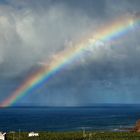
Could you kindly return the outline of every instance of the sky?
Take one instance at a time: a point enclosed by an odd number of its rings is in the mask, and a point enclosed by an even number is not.
[[[140,12],[139,8],[140,0],[61,0],[0,0],[0,102],[1,102],[11,95],[31,74],[45,65],[52,59],[57,56],[56,54],[74,45],[74,43],[79,41],[89,34],[97,30],[105,24],[110,22],[122,16],[133,16]],[[92,105],[98,103],[131,103],[135,104],[140,103],[140,61],[140,28],[133,29],[125,35],[115,39],[105,45],[101,40],[97,43],[94,49],[88,50],[85,51],[84,55],[78,58],[54,76],[48,82],[44,83],[37,89],[18,100],[15,104],[16,106],[20,105],[25,106],[35,105],[36,106],[77,106]]]

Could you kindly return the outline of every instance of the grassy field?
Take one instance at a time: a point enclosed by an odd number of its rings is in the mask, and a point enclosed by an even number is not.
[[[56,133],[58,132],[53,133],[55,132],[41,132],[39,133],[39,137],[30,137],[29,139],[28,134],[27,132],[21,132],[19,137],[19,133],[11,134],[13,133],[8,133],[7,136],[7,140],[140,140],[140,133],[128,132],[89,132],[91,133],[87,132],[86,135],[86,137],[84,137],[82,132],[65,132],[61,133],[63,132]]]

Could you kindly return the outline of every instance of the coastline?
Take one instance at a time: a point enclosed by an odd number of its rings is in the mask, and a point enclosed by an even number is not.
[[[28,137],[28,132],[20,132],[20,134],[19,136],[19,132],[11,133],[7,133],[6,137],[7,139],[8,140],[13,140],[13,136],[15,140],[18,140],[20,136],[20,139],[21,140],[29,140],[33,139],[40,140],[46,140],[44,139],[51,140],[133,140],[131,139],[136,140],[139,138],[140,138],[140,133],[132,132],[103,132],[89,131],[85,132],[81,131],[77,132],[39,132],[38,131],[39,135],[38,137]]]

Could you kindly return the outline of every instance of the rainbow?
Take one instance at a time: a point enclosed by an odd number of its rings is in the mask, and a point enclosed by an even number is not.
[[[115,20],[115,21],[105,25],[101,28],[93,33],[92,33],[79,42],[74,45],[72,46],[74,47],[69,47],[66,49],[56,54],[51,60],[51,61],[42,67],[36,72],[30,76],[24,81],[22,85],[17,88],[13,93],[0,104],[0,107],[8,107],[13,105],[20,99],[26,95],[31,93],[31,92],[39,87],[48,81],[60,71],[68,65],[72,63],[77,57],[87,49],[87,50],[95,46],[98,41],[102,41],[106,43],[113,40],[114,38],[118,38],[123,35],[127,33],[133,29],[138,25],[140,21],[138,18],[128,17],[122,17]]]

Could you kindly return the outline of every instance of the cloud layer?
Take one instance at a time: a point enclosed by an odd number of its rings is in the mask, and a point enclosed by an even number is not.
[[[22,1],[16,0],[7,0],[0,4],[0,77],[6,79],[14,79],[16,85],[19,81],[15,78],[21,77],[20,81],[29,72],[43,65],[43,63],[52,58],[56,53],[65,49],[68,47],[72,47],[74,43],[100,28],[103,25],[122,15],[133,16],[139,12],[139,0],[128,0],[124,1],[118,0],[107,0],[104,1],[100,0],[75,0],[68,1],[64,0],[56,1],[58,0],[26,0]],[[20,102],[23,103],[49,105],[73,105],[84,104],[99,102],[122,102],[122,92],[126,92],[127,102],[136,101],[136,97],[138,90],[134,90],[131,86],[131,91],[134,91],[135,95],[132,95],[129,91],[130,85],[136,85],[138,88],[140,65],[139,61],[140,55],[140,42],[139,38],[140,36],[139,27],[132,26],[131,31],[126,35],[107,43],[99,40],[93,48],[89,50],[85,50],[84,54],[75,61],[74,65],[71,65],[50,82],[44,85],[37,91],[34,92],[43,94],[32,94]],[[1,89],[4,90],[4,88],[1,83]],[[118,90],[118,86],[122,88],[122,90]],[[104,91],[104,96],[102,96],[102,91]],[[6,95],[10,94],[8,90]],[[130,78],[133,82],[129,82]],[[31,98],[35,98],[32,102]]]
[[[0,4],[0,33],[1,39],[0,50],[0,55],[1,75],[15,75],[30,69],[32,67],[42,61],[48,60],[47,59],[58,51],[65,49],[65,47],[69,47],[74,42],[82,38],[89,33],[92,32],[107,20],[115,16],[119,16],[120,14],[124,14],[124,15],[130,11],[134,11],[135,3],[134,7],[129,4],[132,4],[128,1],[122,3],[117,9],[111,0],[107,0],[106,3],[100,1],[98,2],[93,2],[89,1],[85,3],[77,1],[77,6],[74,6],[74,1],[69,2],[59,1],[61,2],[53,1],[46,1],[41,0],[40,2],[36,1],[21,1],[13,0],[11,1],[7,1],[8,4]],[[99,57],[107,52],[108,54],[112,56],[112,51],[109,46],[104,47],[100,44],[98,44],[96,51],[93,52],[96,57],[99,56]],[[90,10],[90,5],[94,6],[93,11],[87,11],[88,6]],[[137,47],[135,41],[131,39],[132,40],[133,48]],[[129,50],[124,52],[124,46],[123,48],[123,53],[128,53]],[[131,36],[137,41],[134,37],[131,32]],[[126,51],[128,46],[129,45],[125,45]],[[121,48],[120,48],[120,53],[115,55],[122,53]],[[121,4],[118,1],[117,4]],[[108,18],[102,18],[106,16]],[[91,13],[93,15],[91,18]],[[102,16],[103,11],[104,15]],[[102,11],[101,13],[98,11]],[[130,38],[130,36],[127,37]]]

